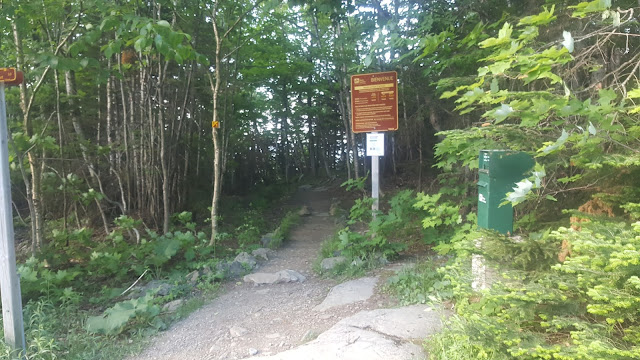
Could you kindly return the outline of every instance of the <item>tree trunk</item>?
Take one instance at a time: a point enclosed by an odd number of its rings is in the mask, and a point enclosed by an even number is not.
[[[40,189],[40,179],[39,166],[32,150],[27,153],[31,174],[31,183],[25,182],[28,206],[30,211],[31,219],[32,251],[34,253],[39,249],[42,244],[43,235],[42,232],[43,228],[41,223],[42,219],[40,201],[41,196]],[[30,117],[30,110],[34,96],[38,89],[39,85],[34,88],[32,93],[32,97],[28,98],[26,82],[22,82],[19,87],[20,93],[20,106],[23,113],[23,131],[28,138],[33,137],[33,127]],[[19,70],[26,70],[21,36],[15,19],[12,23],[12,27],[16,49],[16,65]],[[48,71],[44,71],[38,84],[42,84],[42,79]]]
[[[214,150],[214,163],[213,190],[210,219],[211,217],[211,236],[209,246],[215,246],[215,242],[217,231],[217,224],[219,200],[221,193],[222,163],[223,151],[221,142],[218,136],[218,129],[212,125],[212,138]],[[210,81],[211,85],[213,110],[212,118],[213,124],[219,121],[218,112],[218,99],[221,80],[221,43],[222,39],[218,33],[218,28],[215,19],[217,8],[216,6],[213,13],[214,18],[213,25],[216,40],[215,57],[215,81]]]
[[[107,196],[104,191],[101,180],[95,169],[94,165],[87,152],[86,143],[86,137],[79,122],[75,107],[75,97],[76,95],[74,74],[70,71],[66,71],[65,76],[66,92],[68,97],[68,101],[70,108],[70,115],[73,127],[79,140],[79,146],[81,150],[82,156],[91,176],[98,185],[100,192],[106,197]],[[95,202],[101,217],[106,234],[110,234],[109,224],[101,204],[99,200],[96,197]]]

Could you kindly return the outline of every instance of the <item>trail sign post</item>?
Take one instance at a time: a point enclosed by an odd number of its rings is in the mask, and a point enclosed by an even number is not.
[[[372,207],[374,215],[379,208],[379,157],[384,155],[384,134],[378,132],[398,130],[398,111],[397,72],[382,72],[369,74],[353,75],[351,79],[352,131],[356,133],[367,132],[366,156],[371,156],[372,182],[372,197],[374,201]]]
[[[11,186],[9,169],[8,132],[6,115],[5,86],[18,85],[23,81],[22,73],[13,68],[0,68],[0,213],[0,289],[2,300],[2,311],[5,342],[15,350],[22,351],[26,350],[24,331],[20,284],[16,267],[14,235],[11,194]]]

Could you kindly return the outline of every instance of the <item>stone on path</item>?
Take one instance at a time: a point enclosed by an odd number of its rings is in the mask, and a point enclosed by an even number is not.
[[[367,300],[373,295],[375,287],[378,281],[378,277],[365,277],[340,284],[331,289],[324,301],[313,309],[315,311],[323,311],[340,306]]]
[[[255,273],[244,276],[243,280],[246,282],[252,282],[256,285],[261,285],[282,283],[297,282],[304,282],[306,279],[306,277],[299,273],[293,270],[284,270],[274,273]]]
[[[165,304],[163,307],[163,311],[170,313],[172,313],[176,311],[184,302],[184,300],[182,299],[177,299]]]
[[[267,360],[359,360],[363,359],[372,360],[410,360],[425,359],[426,355],[421,346],[416,345],[442,328],[442,313],[426,305],[416,305],[395,309],[382,309],[360,312],[353,316],[342,320],[312,341],[299,347],[273,356],[255,358]]]
[[[269,259],[268,256],[272,251],[272,250],[265,248],[259,248],[252,251],[252,256],[257,259],[257,258],[261,258],[266,261],[270,260]]]
[[[346,262],[348,260],[343,256],[335,256],[337,257],[332,257],[323,259],[320,265],[321,269],[324,271],[332,270],[334,268],[338,265]]]
[[[242,252],[235,257],[234,261],[238,262],[242,264],[250,269],[252,269],[256,266],[257,262],[255,258],[247,253],[248,252]]]
[[[231,337],[235,338],[237,337],[241,337],[247,334],[248,332],[248,330],[244,328],[238,326],[234,326],[229,329],[229,330]]]
[[[311,211],[308,206],[305,205],[300,209],[298,213],[299,215],[304,217],[305,216],[309,216],[311,215]]]

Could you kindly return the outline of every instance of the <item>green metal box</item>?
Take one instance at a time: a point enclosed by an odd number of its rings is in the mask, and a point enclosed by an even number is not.
[[[506,235],[513,232],[513,209],[510,204],[500,205],[504,200],[507,192],[511,192],[518,182],[525,178],[527,173],[534,165],[534,161],[531,156],[523,152],[507,150],[481,150],[479,158],[478,203],[478,227],[495,230]]]

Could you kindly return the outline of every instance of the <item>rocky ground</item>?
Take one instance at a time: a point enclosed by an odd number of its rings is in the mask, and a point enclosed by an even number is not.
[[[335,280],[319,277],[312,270],[313,261],[317,258],[322,242],[335,232],[335,218],[329,215],[331,197],[326,189],[302,187],[294,199],[295,205],[308,207],[310,214],[291,234],[290,238],[280,250],[266,254],[269,260],[260,259],[258,268],[244,279],[226,284],[221,296],[176,324],[153,340],[146,350],[128,360],[170,360],[239,359],[251,357],[255,359],[373,359],[423,359],[427,357],[419,343],[441,327],[441,312],[426,306],[398,307],[395,301],[380,290],[382,280],[388,272],[397,271],[403,264],[392,264],[365,277],[339,284]]]

